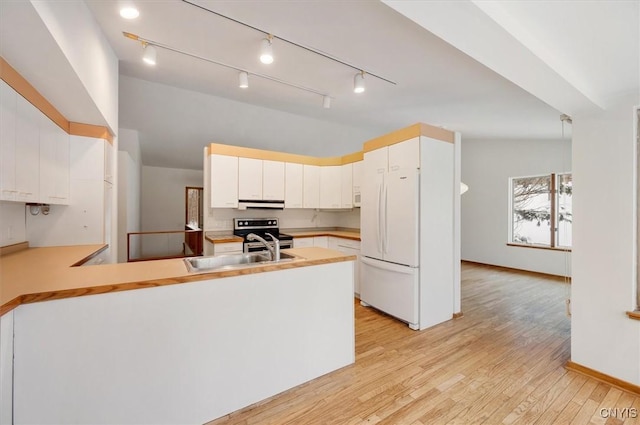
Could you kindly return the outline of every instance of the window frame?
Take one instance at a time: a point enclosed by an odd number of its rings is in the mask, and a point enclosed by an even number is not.
[[[572,177],[572,171],[565,172],[553,172],[555,173],[510,177],[508,181],[508,237],[507,246],[552,250],[571,252],[572,246],[558,245],[558,205],[559,201],[558,180],[558,176],[569,175]],[[549,244],[532,243],[532,244],[513,242],[514,231],[514,190],[513,183],[517,180],[531,178],[545,178],[550,176],[550,190],[549,194],[550,200],[550,215],[549,224],[550,228],[549,235]]]

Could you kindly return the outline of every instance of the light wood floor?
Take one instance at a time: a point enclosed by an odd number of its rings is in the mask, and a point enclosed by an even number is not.
[[[376,311],[356,305],[356,360],[354,364],[210,423],[214,425],[231,424],[294,424],[307,425],[405,424],[409,425],[458,424],[596,424],[616,425],[640,423],[640,419],[623,418],[623,408],[634,408],[640,413],[640,399],[618,389],[564,369],[563,365],[570,358],[570,321],[565,312],[566,285],[561,279],[545,278],[534,274],[514,272],[488,266],[464,263],[462,269],[462,309],[465,316],[420,332],[412,331],[407,326]],[[617,418],[600,416],[601,408],[618,409]]]

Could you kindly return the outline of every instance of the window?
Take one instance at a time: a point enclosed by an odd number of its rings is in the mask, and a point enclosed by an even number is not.
[[[510,179],[510,193],[511,197],[510,208],[511,225],[510,230],[510,243],[516,244],[557,248],[566,248],[571,247],[572,227],[572,177],[570,173],[554,174],[549,175],[522,177],[515,177]]]

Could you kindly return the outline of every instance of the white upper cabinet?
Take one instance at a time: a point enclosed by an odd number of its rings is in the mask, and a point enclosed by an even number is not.
[[[388,167],[389,171],[395,171],[406,168],[420,168],[420,137],[416,137],[388,147]]]
[[[303,208],[320,208],[320,167],[315,165],[305,165],[303,167]]]
[[[303,208],[303,165],[296,163],[285,163],[285,208]]]
[[[16,109],[17,93],[2,80],[0,80],[0,200],[16,200],[16,182],[15,178],[16,166],[15,150],[16,144]]]
[[[362,161],[359,161],[352,164],[353,166],[352,180],[353,186],[352,184],[353,192],[353,206],[361,206],[361,192],[362,170]]]
[[[263,161],[258,159],[246,158],[239,158],[238,179],[238,199],[243,200],[263,200]]]
[[[238,157],[214,154],[210,155],[210,202],[212,208],[238,208]]]
[[[341,166],[341,193],[342,195],[340,208],[353,208],[353,164],[349,163]]]
[[[16,114],[15,179],[16,201],[27,202],[39,202],[39,187],[40,183],[39,170],[39,123],[41,112],[34,106],[21,96],[17,96],[16,107]]]
[[[262,195],[264,200],[277,200],[281,201],[285,199],[285,166],[284,162],[279,161],[263,160],[263,186]]]
[[[69,135],[56,124],[44,115],[40,115],[40,202],[50,204],[69,205],[70,148],[70,140]]]
[[[112,145],[106,139],[104,142],[104,151],[105,149],[104,158],[105,162],[104,171],[105,171],[104,180],[109,183],[113,183],[113,176],[114,172],[113,167],[113,160],[114,150]]]
[[[341,201],[342,197],[341,192],[341,166],[322,166],[320,169],[320,208],[335,209],[341,207]]]

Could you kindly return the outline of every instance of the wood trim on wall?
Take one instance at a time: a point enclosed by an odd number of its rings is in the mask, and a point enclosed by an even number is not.
[[[342,160],[341,163],[344,164],[352,163],[360,161],[364,160],[363,159],[364,152],[363,151],[359,151],[353,153],[342,156]]]
[[[454,143],[455,139],[455,132],[450,131],[442,128],[422,123],[418,123],[413,125],[387,134],[373,139],[364,143],[363,150],[364,152],[368,152],[387,146],[393,145],[418,136],[423,136],[450,143]]]
[[[640,386],[628,382],[611,376],[598,371],[568,360],[565,366],[566,369],[592,378],[631,393],[637,396],[640,396]]]
[[[4,81],[23,97],[32,104],[55,123],[66,132],[69,133],[69,121],[45,98],[24,78],[0,56],[0,78]]]
[[[214,154],[247,158],[277,161],[303,164],[308,165],[327,166],[336,165],[336,166],[359,161],[363,159],[363,152],[358,152],[338,157],[326,157],[324,158],[273,151],[229,145],[211,143],[207,151],[209,155]]]
[[[77,135],[104,139],[113,145],[113,135],[107,127],[96,125],[70,122],[43,96],[3,58],[0,55],[0,79],[4,80],[7,84],[66,132],[71,135]]]
[[[105,139],[111,144],[113,144],[113,137],[107,127],[94,125],[80,123],[70,122],[69,129],[69,134],[73,135]]]

